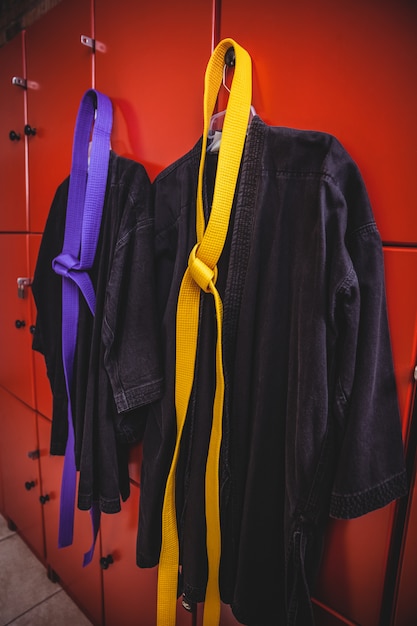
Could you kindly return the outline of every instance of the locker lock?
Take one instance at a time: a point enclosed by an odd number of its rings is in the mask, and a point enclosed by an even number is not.
[[[18,277],[17,280],[17,294],[19,298],[24,299],[26,295],[26,289],[30,287],[32,283],[32,279],[28,277]]]
[[[15,321],[15,327],[18,329],[22,328],[26,326],[26,322],[24,320],[20,320],[18,319],[16,320]]]

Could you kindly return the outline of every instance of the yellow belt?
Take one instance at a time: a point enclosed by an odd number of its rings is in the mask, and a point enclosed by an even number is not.
[[[209,61],[205,76],[204,107],[204,127],[197,193],[196,244],[190,254],[187,268],[183,277],[178,298],[176,324],[176,368],[175,397],[177,428],[176,444],[165,490],[162,515],[162,539],[158,577],[158,597],[157,626],[175,626],[179,561],[179,546],[175,502],[175,479],[181,439],[193,383],[199,321],[200,290],[213,295],[217,322],[216,360],[216,385],[213,409],[213,416],[205,478],[205,507],[207,534],[208,578],[205,601],[203,626],[217,626],[220,617],[219,571],[221,547],[219,495],[219,462],[222,433],[224,385],[222,350],[222,324],[223,310],[221,298],[215,286],[217,277],[217,264],[224,246],[245,140],[250,111],[252,88],[251,61],[249,54],[232,39],[224,39],[215,49]],[[209,126],[222,81],[225,53],[231,46],[235,52],[235,70],[223,126],[211,212],[206,226],[203,207],[203,176]]]

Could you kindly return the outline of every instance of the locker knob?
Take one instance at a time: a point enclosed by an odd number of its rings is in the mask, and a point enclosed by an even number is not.
[[[36,486],[34,481],[26,481],[25,483],[25,487],[27,491],[29,491]]]
[[[43,505],[50,500],[50,496],[47,494],[45,495],[41,495],[39,498],[41,504]]]
[[[33,334],[35,333],[36,327],[35,325],[31,325],[29,328],[30,333]]]
[[[28,458],[32,459],[30,460],[35,460],[39,458],[40,454],[40,451],[37,449],[30,451],[27,454]]]
[[[16,320],[15,323],[15,327],[18,329],[25,327],[26,323],[24,320]]]
[[[15,132],[14,130],[11,130],[9,134],[9,139],[12,141],[19,141],[20,139],[20,134]]]
[[[26,124],[24,128],[24,132],[26,136],[32,136],[36,135],[36,128],[31,127],[29,124]]]
[[[107,557],[101,557],[100,560],[100,566],[102,570],[107,570],[109,567],[114,561],[113,557],[110,553]]]

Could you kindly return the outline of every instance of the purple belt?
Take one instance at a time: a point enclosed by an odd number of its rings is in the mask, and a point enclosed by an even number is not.
[[[68,401],[68,432],[61,486],[58,544],[60,548],[71,545],[73,541],[73,533],[76,487],[75,441],[71,401],[71,392],[73,381],[74,357],[76,348],[79,311],[79,291],[83,295],[93,316],[95,312],[95,291],[88,272],[92,267],[94,261],[100,229],[107,178],[110,153],[110,137],[112,125],[112,103],[107,97],[95,90],[90,89],[84,94],[79,109],[76,122],[73,145],[72,162],[67,205],[64,240],[62,252],[52,262],[53,271],[62,276],[62,350],[64,374]],[[100,519],[100,510],[95,502],[90,511],[93,529],[93,542],[91,548],[84,556],[84,567],[92,560]],[[92,127],[93,129],[90,156],[89,160],[89,146]]]

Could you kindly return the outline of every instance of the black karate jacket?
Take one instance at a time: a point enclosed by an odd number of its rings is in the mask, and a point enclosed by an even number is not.
[[[120,497],[124,500],[129,496],[128,445],[142,439],[147,404],[160,397],[162,389],[159,346],[159,331],[157,323],[153,244],[154,234],[153,213],[150,181],[142,165],[111,152],[100,233],[93,267],[89,273],[96,292],[96,312],[93,318],[83,297],[79,298],[80,306],[72,399],[77,468],[80,472],[78,492],[78,507],[88,510],[96,500],[102,512],[113,513],[120,511]],[[62,362],[61,327],[62,313],[62,278],[52,271],[52,259],[61,252],[63,244],[69,177],[57,189],[43,234],[32,287],[37,309],[37,316],[33,348],[44,354],[53,396],[51,454],[64,455],[67,436],[67,399]]]
[[[354,162],[336,139],[328,134],[268,126],[255,116],[249,128],[226,245],[219,262],[217,286],[224,304],[223,353],[226,387],[220,470],[222,549],[220,579],[222,600],[230,604],[238,621],[255,626],[312,625],[310,593],[319,562],[326,518],[354,518],[384,505],[406,493],[406,477],[385,300],[383,256],[381,242],[361,176]],[[201,142],[190,151],[160,174],[155,181],[155,253],[166,384],[163,398],[151,406],[144,437],[137,561],[142,568],[158,564],[161,538],[161,507],[175,440],[175,317],[179,288],[195,238],[196,193]],[[215,374],[215,321],[212,295],[203,293],[195,377],[178,468],[176,494],[183,590],[189,601],[203,601],[207,574],[204,504],[204,474],[211,422]],[[205,213],[209,213],[217,156],[208,153],[205,174]]]

